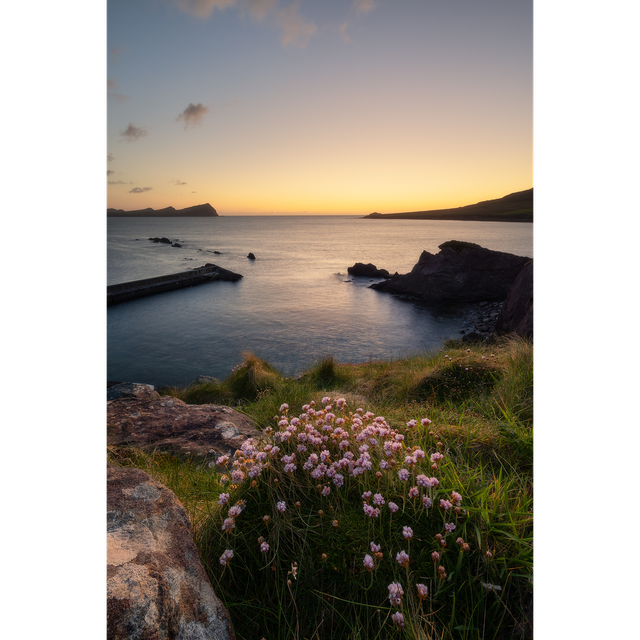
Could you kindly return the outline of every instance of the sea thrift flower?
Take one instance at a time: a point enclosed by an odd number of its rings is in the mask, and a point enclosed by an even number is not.
[[[418,593],[419,599],[422,600],[426,598],[428,593],[428,589],[425,584],[419,583],[416,586]]]
[[[398,476],[401,481],[406,481],[409,479],[410,475],[409,471],[403,468],[398,471]]]
[[[445,523],[444,526],[445,530],[449,533],[453,532],[454,529],[455,531],[456,525],[453,523]]]
[[[450,509],[452,506],[451,502],[447,501],[448,500],[441,499],[440,502],[440,506],[446,510]]]
[[[385,503],[385,499],[383,497],[380,493],[376,493],[373,497],[373,504],[377,506],[381,506]]]
[[[233,551],[229,549],[228,549],[223,552],[223,553],[220,558],[219,561],[221,565],[226,566],[233,557],[234,555]]]
[[[389,502],[388,505],[389,508],[392,513],[393,513],[397,512],[399,508],[397,504],[393,502]]]
[[[374,554],[380,552],[381,546],[376,544],[372,541],[370,544],[370,549]]]
[[[390,602],[394,606],[401,606],[401,600],[404,592],[400,583],[395,582],[388,585],[389,597]]]
[[[423,505],[427,508],[429,508],[432,506],[432,502],[430,498],[427,496],[423,496],[422,501],[423,501]]]
[[[263,515],[263,522],[268,523],[270,521],[270,517],[269,515],[265,515],[264,517]]]
[[[235,528],[235,522],[233,518],[229,517],[224,520],[222,527],[223,532],[224,531],[231,530]]]
[[[334,527],[338,527],[338,521],[334,519],[332,523],[333,528]]]
[[[322,491],[322,495],[326,497],[327,496],[330,494],[331,490],[331,488],[327,485],[323,487]]]
[[[452,491],[452,501],[456,506],[460,506],[462,499],[462,495],[454,491]]]
[[[409,497],[414,498],[418,497],[419,495],[419,491],[417,487],[412,487],[409,491]]]
[[[433,551],[435,552],[432,552],[431,556],[434,562],[438,562],[440,559],[440,555],[437,551]]]
[[[371,506],[367,504],[364,504],[363,508],[366,515],[373,518],[377,518],[380,514],[380,510]]]
[[[372,492],[371,491],[367,491],[363,493],[362,498],[363,500],[367,501],[371,498],[372,494]]]
[[[242,507],[236,505],[234,506],[233,506],[229,509],[228,516],[234,518],[238,516],[242,511]]]
[[[406,423],[406,425],[408,428],[412,428],[416,426],[417,425],[417,421],[414,419],[413,419]]]
[[[421,486],[426,488],[426,487],[430,486],[429,482],[429,478],[425,475],[421,474],[417,476],[416,481],[417,485]]]
[[[407,526],[403,526],[403,535],[406,539],[410,540],[413,536],[413,532],[412,528]]]
[[[372,557],[368,554],[365,557],[363,561],[364,566],[368,571],[372,571],[374,568],[374,562]]]
[[[403,550],[396,554],[396,560],[400,566],[407,567],[408,567],[409,561],[409,557],[407,553]]]
[[[442,454],[438,452],[434,452],[430,457],[430,461],[433,463],[435,463],[443,458],[443,456]]]
[[[432,421],[431,420],[427,418],[423,418],[421,421],[422,426],[426,426],[425,427],[432,423]]]
[[[289,405],[285,403],[283,403],[280,407],[279,411],[281,412],[281,413],[286,411],[289,409]]]
[[[243,471],[239,470],[233,470],[231,474],[232,482],[237,483],[242,482],[242,480],[244,480],[245,475]]]
[[[401,629],[405,627],[405,622],[403,614],[400,612],[395,612],[391,617],[393,622],[397,627]]]
[[[225,455],[221,455],[223,456],[218,457],[217,461],[217,465],[221,465],[220,466],[224,465],[228,462],[229,458],[229,456]]]
[[[486,554],[487,559],[491,559],[493,556],[494,555],[490,552],[492,551],[487,551]]]
[[[219,497],[218,503],[221,505],[224,505],[228,503],[229,498],[229,494],[227,493],[221,493]]]
[[[284,513],[286,509],[286,503],[283,501],[279,501],[281,502],[277,502],[276,506],[278,511],[281,513]]]
[[[269,550],[269,544],[266,542],[262,542],[260,545],[260,551],[263,553],[267,553]]]

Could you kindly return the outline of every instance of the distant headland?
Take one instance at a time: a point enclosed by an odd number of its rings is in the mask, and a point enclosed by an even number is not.
[[[119,209],[107,208],[107,217],[219,217],[215,209],[208,203],[185,208],[178,210],[171,206],[162,209],[156,210],[149,208],[138,210],[126,211]]]
[[[410,219],[488,221],[533,222],[533,188],[527,190],[516,192],[497,199],[484,201],[474,204],[456,208],[436,210],[383,214],[375,212],[363,217],[371,219]]]

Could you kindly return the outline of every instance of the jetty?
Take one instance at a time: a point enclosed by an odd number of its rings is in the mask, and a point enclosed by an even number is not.
[[[243,276],[213,264],[208,263],[202,267],[183,272],[117,284],[107,286],[107,307],[120,303],[165,292],[215,281],[227,281],[234,282],[242,278]]]

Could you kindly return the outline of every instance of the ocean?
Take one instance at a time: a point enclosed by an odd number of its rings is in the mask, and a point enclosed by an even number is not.
[[[391,272],[409,273],[423,250],[437,254],[439,245],[448,240],[470,241],[491,249],[533,258],[533,224],[527,223],[363,219],[359,216],[222,216],[214,218],[107,218],[107,285],[178,272],[212,263],[243,275],[239,282],[215,282],[124,303],[107,309],[107,380],[144,382],[160,386],[187,386],[201,373],[223,379],[242,361],[242,352],[251,352],[266,360],[286,376],[298,375],[329,354],[339,362],[362,362],[375,359],[391,359],[425,351],[439,351],[446,339],[459,337],[464,327],[464,313],[459,309],[436,309],[367,288],[374,280],[349,276],[346,269],[357,262],[372,263]],[[149,238],[165,236],[183,247],[151,242]],[[251,251],[257,260],[246,258]]]

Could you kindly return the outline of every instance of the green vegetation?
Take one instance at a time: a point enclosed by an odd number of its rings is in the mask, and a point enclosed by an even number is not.
[[[113,463],[140,467],[171,488],[185,505],[194,527],[196,543],[215,590],[230,611],[237,639],[319,638],[505,639],[532,638],[532,570],[533,486],[532,473],[533,365],[532,344],[521,339],[508,339],[492,345],[448,345],[440,353],[352,365],[339,364],[329,356],[297,379],[283,377],[269,364],[250,354],[227,380],[171,391],[186,402],[228,404],[251,416],[264,434],[260,440],[246,443],[231,461],[222,457],[214,470],[164,454],[146,454],[130,449],[113,449],[108,453]]]

